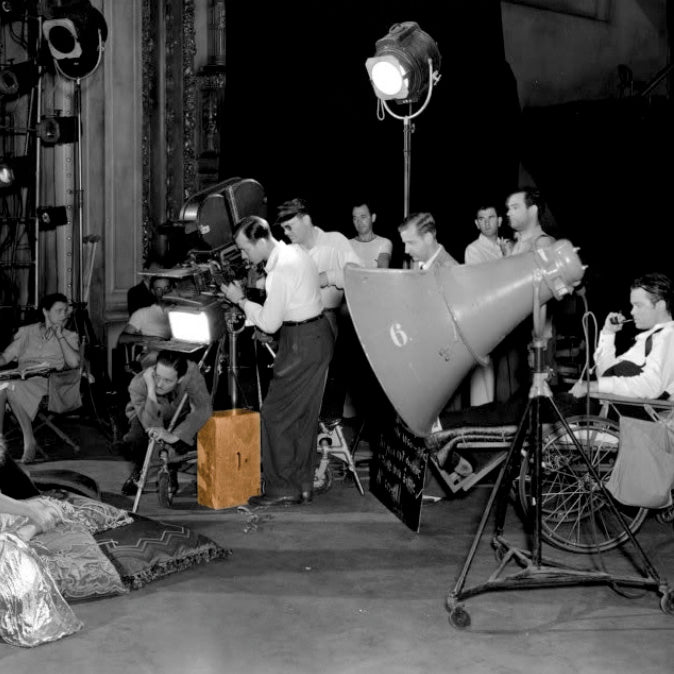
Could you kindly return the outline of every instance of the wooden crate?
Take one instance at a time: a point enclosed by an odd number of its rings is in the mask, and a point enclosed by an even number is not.
[[[246,504],[249,497],[260,494],[260,417],[258,412],[242,409],[215,411],[200,431],[197,438],[198,460],[198,501],[200,505],[215,509],[221,509]]]

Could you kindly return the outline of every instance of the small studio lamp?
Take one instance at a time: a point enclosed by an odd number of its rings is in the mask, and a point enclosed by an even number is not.
[[[200,306],[180,306],[169,307],[167,311],[172,338],[181,341],[202,344],[209,344],[220,339],[224,332],[225,328],[222,308],[219,302],[215,301],[210,304],[204,304]]]

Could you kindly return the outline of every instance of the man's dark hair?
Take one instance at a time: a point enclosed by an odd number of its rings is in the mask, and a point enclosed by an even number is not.
[[[664,300],[667,310],[671,315],[673,290],[671,278],[664,274],[655,272],[643,275],[637,278],[632,282],[631,289],[641,288],[648,293],[650,299],[653,304],[660,300]]]
[[[477,218],[477,213],[482,210],[486,210],[490,208],[494,209],[498,217],[501,217],[501,213],[498,204],[498,200],[485,200],[480,201],[475,209],[475,213]]]
[[[525,205],[528,207],[537,206],[538,212],[539,222],[545,213],[547,208],[545,202],[539,189],[531,186],[523,186],[512,192],[512,194],[522,193]]]
[[[51,293],[44,296],[40,301],[38,309],[41,317],[43,316],[42,312],[43,310],[48,311],[52,308],[55,303],[60,302],[68,304],[68,299],[64,294],[56,292],[58,293]]]
[[[413,225],[420,236],[426,233],[430,233],[435,236],[437,231],[435,221],[431,213],[425,212],[411,214],[402,222],[398,229],[402,231]]]
[[[251,241],[256,241],[262,239],[269,239],[271,235],[270,227],[266,220],[258,216],[253,215],[251,216],[246,216],[237,223],[234,235],[234,239],[241,235]]]
[[[310,215],[310,210],[308,202],[304,199],[300,198],[295,198],[283,202],[277,209],[277,218],[274,224],[278,225],[298,215]]]
[[[352,199],[352,204],[351,209],[362,206],[366,206],[371,214],[377,213],[377,208],[375,203],[372,199],[364,198],[364,195],[356,195],[354,199]]]
[[[186,374],[188,365],[186,357],[182,354],[178,352],[166,350],[161,350],[158,355],[156,362],[162,364],[175,370],[179,378],[183,377]]]

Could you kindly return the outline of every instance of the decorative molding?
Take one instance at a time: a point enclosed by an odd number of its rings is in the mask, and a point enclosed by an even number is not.
[[[610,21],[612,0],[503,0],[512,4],[524,5],[550,11],[601,21]]]
[[[194,0],[184,0],[183,5],[183,95],[184,99],[183,106],[183,191],[181,207],[185,200],[196,191],[197,166],[195,148],[195,143],[197,108],[197,83],[194,70],[194,63],[196,51],[195,26],[195,11]]]
[[[156,44],[154,37],[155,30],[152,22],[151,0],[143,0],[142,13],[142,154],[142,245],[143,259],[147,258],[149,251],[151,235],[155,225],[150,210],[151,164],[151,113],[153,96],[157,73],[154,54],[155,54]]]

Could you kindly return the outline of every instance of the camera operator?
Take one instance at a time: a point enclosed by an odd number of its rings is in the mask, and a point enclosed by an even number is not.
[[[265,494],[249,498],[250,505],[288,505],[312,501],[318,418],[329,364],[333,349],[333,333],[322,310],[319,274],[310,256],[298,245],[288,245],[272,237],[268,222],[258,216],[249,216],[239,222],[235,234],[235,242],[244,257],[253,265],[266,261],[266,300],[262,305],[247,299],[238,283],[223,284],[221,288],[226,298],[243,310],[247,318],[259,329],[268,334],[279,332],[279,346],[273,369],[273,375],[261,411],[261,441]]]

